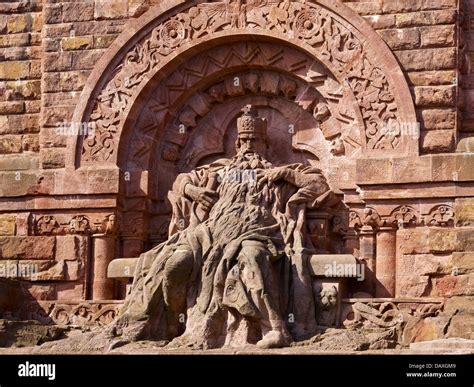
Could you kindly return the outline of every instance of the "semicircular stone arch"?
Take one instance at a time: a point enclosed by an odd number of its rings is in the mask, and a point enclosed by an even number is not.
[[[281,95],[313,116],[329,141],[342,136],[351,154],[353,150],[361,147],[361,139],[358,133],[350,133],[363,126],[363,119],[354,95],[348,87],[339,84],[326,69],[297,50],[279,47],[268,43],[240,43],[216,48],[202,53],[178,68],[164,80],[158,84],[138,113],[138,120],[128,125],[134,129],[124,132],[119,159],[119,164],[129,169],[138,167],[146,169],[149,164],[149,157],[152,146],[163,141],[176,148],[182,147],[187,140],[189,130],[196,126],[196,121],[211,113],[214,105],[225,99],[246,94]],[[297,115],[290,120],[297,126],[299,119]]]
[[[126,131],[130,130],[138,117],[138,113],[157,83],[173,72],[179,65],[203,50],[244,40],[250,36],[255,40],[270,42],[302,51],[326,68],[341,87],[350,89],[362,118],[360,128],[362,155],[418,153],[417,139],[395,130],[386,130],[392,127],[391,122],[416,122],[414,107],[408,87],[397,62],[390,51],[378,36],[362,18],[338,2],[322,0],[311,2],[289,1],[278,2],[266,1],[242,5],[240,1],[200,3],[196,1],[172,2],[142,16],[141,24],[133,33],[129,32],[120,37],[108,55],[97,66],[90,79],[91,83],[84,91],[74,115],[73,121],[91,123],[95,129],[87,138],[76,138],[69,143],[71,158],[67,161],[69,169],[92,165],[117,165],[119,161],[119,151],[122,138],[127,138]]]

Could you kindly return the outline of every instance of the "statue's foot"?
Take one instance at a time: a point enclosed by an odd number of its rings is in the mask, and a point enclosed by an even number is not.
[[[256,343],[257,347],[264,349],[277,348],[281,348],[286,347],[289,345],[289,341],[282,332],[274,330],[269,332],[261,339],[261,340]]]

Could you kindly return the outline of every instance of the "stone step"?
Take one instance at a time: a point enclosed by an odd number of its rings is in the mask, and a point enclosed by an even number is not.
[[[410,350],[421,351],[435,352],[452,351],[461,351],[465,352],[474,353],[474,340],[465,339],[456,337],[456,338],[439,339],[437,340],[410,343]]]

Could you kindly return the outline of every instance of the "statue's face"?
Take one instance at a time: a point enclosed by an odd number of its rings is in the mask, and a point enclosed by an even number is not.
[[[244,153],[256,153],[265,156],[266,150],[266,143],[260,138],[256,136],[252,133],[239,133],[238,146],[239,150]]]

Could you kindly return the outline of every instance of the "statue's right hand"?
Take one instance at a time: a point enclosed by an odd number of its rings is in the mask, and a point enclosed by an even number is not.
[[[201,204],[208,211],[215,204],[218,199],[218,192],[209,189],[193,186],[195,185],[187,184],[185,190],[186,195],[193,200]]]

